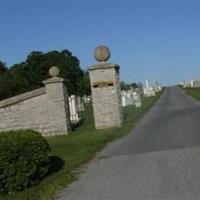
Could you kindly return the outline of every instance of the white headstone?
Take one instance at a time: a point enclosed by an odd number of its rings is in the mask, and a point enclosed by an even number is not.
[[[76,123],[79,122],[79,118],[77,110],[76,102],[76,98],[75,95],[71,95],[69,98],[69,102],[70,114],[70,120],[72,123]]]
[[[77,96],[76,99],[77,111],[79,112],[80,111],[84,111],[84,102],[83,98],[82,98],[79,96]]]

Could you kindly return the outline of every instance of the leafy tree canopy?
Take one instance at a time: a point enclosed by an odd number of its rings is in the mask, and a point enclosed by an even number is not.
[[[123,81],[121,81],[121,90],[128,90],[132,88],[138,88],[138,84],[134,82],[129,84],[130,83],[126,83]]]
[[[43,86],[42,81],[50,77],[49,76],[48,71],[51,66],[58,66],[60,69],[60,76],[68,80],[67,82],[67,86],[69,94],[77,94],[81,95],[90,93],[89,81],[88,73],[83,71],[80,67],[79,59],[73,56],[71,52],[67,50],[61,51],[52,51],[45,53],[38,51],[34,51],[29,54],[24,62],[12,65],[8,71],[3,62],[0,62],[0,71],[5,72],[0,78],[0,99],[6,98],[12,96],[26,92]]]
[[[0,62],[0,73],[3,73],[7,71],[7,69],[5,63],[4,64],[1,60]]]

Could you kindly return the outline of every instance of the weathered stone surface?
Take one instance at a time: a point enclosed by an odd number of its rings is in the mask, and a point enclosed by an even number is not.
[[[57,77],[59,75],[60,71],[60,69],[58,67],[54,66],[52,66],[49,70],[49,75],[53,77]]]
[[[102,62],[103,63],[98,63],[93,65],[89,67],[89,70],[103,69],[112,68],[116,68],[114,69],[119,70],[120,66],[119,68],[119,65],[110,63],[106,63]]]
[[[45,93],[34,97],[22,100],[22,96],[18,96],[18,101],[17,101],[13,104],[7,104],[7,106],[0,107],[0,131],[5,131],[21,129],[32,129],[40,132],[44,135],[48,134],[50,128],[48,112],[47,103],[47,97]],[[11,97],[8,101],[8,102],[12,102],[14,101]],[[15,101],[17,99],[14,97]],[[26,96],[25,93],[24,96]],[[6,100],[3,101],[6,102]]]
[[[92,97],[94,113],[95,123],[96,128],[99,129],[114,127],[120,127],[122,123],[123,119],[121,101],[121,93],[120,89],[119,72],[119,67],[118,65],[105,63],[105,67],[104,64],[100,63],[100,66],[96,65],[95,64],[95,69],[93,66],[89,69],[90,77],[92,92]]]
[[[39,88],[41,89],[34,90],[30,92],[29,92],[19,95],[13,97],[0,101],[0,108],[11,105],[11,104],[15,104],[15,103],[29,99],[40,95],[45,94],[45,88]]]
[[[40,89],[29,92],[1,101],[0,102],[0,132],[5,131],[21,129],[32,129],[41,132],[43,136],[50,136],[60,134],[66,134],[70,128],[69,122],[68,99],[67,90],[64,84],[64,79],[55,77],[44,81],[45,87]]]
[[[96,60],[100,62],[104,62],[108,60],[110,58],[111,54],[111,53],[108,47],[103,45],[101,45],[97,47],[96,48],[94,52],[94,56]]]
[[[50,131],[51,133],[60,134],[68,132],[69,128],[70,130],[69,120],[69,116],[70,116],[69,112],[68,103],[68,99],[67,90],[64,84],[64,79],[60,78],[56,78],[58,80],[57,82],[53,82],[55,81],[55,78],[52,78],[53,79],[54,79],[52,83],[50,78],[48,81],[44,81],[46,89],[47,97],[47,101],[49,117],[49,122],[51,126],[51,130]]]

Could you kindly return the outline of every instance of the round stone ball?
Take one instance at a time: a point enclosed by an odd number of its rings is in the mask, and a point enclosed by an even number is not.
[[[57,77],[59,75],[60,71],[60,69],[56,66],[52,66],[49,70],[49,75],[53,77]]]
[[[94,57],[97,61],[101,62],[105,62],[106,61],[110,58],[111,54],[111,53],[108,47],[103,45],[99,45],[101,46],[96,47],[94,51]]]

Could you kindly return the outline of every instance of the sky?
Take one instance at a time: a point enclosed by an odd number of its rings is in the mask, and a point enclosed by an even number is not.
[[[110,49],[112,54],[109,62],[119,64],[120,66],[120,79],[127,82],[144,82],[147,78],[152,84],[157,81],[164,85],[173,85],[182,81],[200,77],[200,0],[178,0],[174,1],[170,0],[148,1],[140,0],[86,0],[47,0],[0,0],[0,60],[6,63],[8,67],[25,60],[27,55],[32,51],[41,51],[46,52],[54,50],[59,50],[68,49],[79,59],[82,68],[86,69],[91,65],[97,62],[93,57],[93,52],[96,46],[101,45],[107,45]]]

